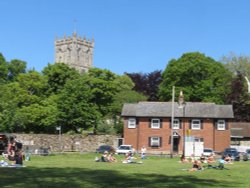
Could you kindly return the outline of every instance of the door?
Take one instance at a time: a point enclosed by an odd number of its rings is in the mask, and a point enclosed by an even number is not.
[[[179,149],[178,151],[179,147],[179,139],[180,141],[179,137],[174,137],[173,140],[173,151],[174,153],[178,153]]]

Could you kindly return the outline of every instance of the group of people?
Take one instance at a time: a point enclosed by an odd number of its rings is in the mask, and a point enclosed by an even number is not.
[[[117,160],[114,156],[114,153],[109,153],[108,151],[104,151],[104,152],[99,159],[99,157],[96,157],[95,160],[97,162],[117,162]]]
[[[181,156],[180,161],[182,163],[192,163],[192,168],[189,169],[189,171],[194,171],[203,170],[205,165],[207,167],[212,167],[213,163],[215,163],[216,162],[214,158],[214,155],[212,154],[208,155],[210,156],[205,156],[203,153],[199,158],[195,158],[193,154],[190,158],[187,159],[184,155]]]
[[[191,171],[196,171],[203,170],[205,168],[225,169],[228,169],[224,167],[224,164],[232,164],[231,162],[232,160],[230,156],[222,156],[221,159],[218,160],[218,164],[216,165],[213,164],[217,162],[216,161],[213,154],[208,155],[210,156],[205,156],[202,154],[199,158],[195,158],[193,155],[189,158],[187,159],[183,154],[181,157],[181,161],[179,162],[186,163],[192,163],[192,167],[187,171],[193,172]]]
[[[95,162],[117,162],[117,160],[114,156],[114,153],[109,153],[108,151],[104,151],[104,152],[100,157],[96,157],[95,160]],[[120,161],[123,163],[142,163],[141,161],[137,162],[137,160],[138,158],[134,156],[134,154],[130,151],[125,154],[125,158],[122,160]],[[141,149],[141,159],[146,159],[146,148],[144,145]]]
[[[134,152],[133,154],[130,150],[127,154],[126,152],[125,159],[121,161],[123,162],[121,163],[134,163],[141,164],[142,162],[143,161],[138,161],[138,158],[134,156]],[[146,159],[146,152],[147,150],[145,146],[142,146],[140,155],[140,159]]]
[[[9,139],[9,141],[7,149],[7,153],[3,154],[3,155],[5,159],[10,161],[12,165],[23,165],[23,160],[24,156],[22,150],[22,145],[21,143],[16,141],[15,138],[16,137],[11,136]]]

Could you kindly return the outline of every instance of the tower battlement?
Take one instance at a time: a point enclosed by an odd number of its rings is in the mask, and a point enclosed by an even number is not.
[[[64,63],[74,68],[80,72],[81,73],[87,72],[89,68],[93,67],[93,59],[94,43],[94,39],[90,40],[89,40],[84,37],[83,38],[76,36],[78,35],[74,32],[72,37],[70,37],[64,36],[64,38],[55,40],[55,62],[58,63]]]

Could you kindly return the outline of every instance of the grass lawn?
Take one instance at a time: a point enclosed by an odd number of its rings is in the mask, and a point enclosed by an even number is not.
[[[82,187],[86,188],[91,187],[91,188],[118,187],[122,188],[131,187],[159,188],[164,187],[186,187],[190,188],[209,187],[242,187],[246,188],[250,187],[250,182],[249,178],[250,172],[250,161],[246,162],[242,161],[229,165],[225,166],[231,170],[224,170],[208,169],[197,172],[190,172],[182,170],[183,169],[191,168],[191,164],[184,164],[178,163],[178,159],[173,159],[162,157],[150,157],[142,162],[144,164],[122,164],[121,162],[113,163],[108,163],[94,162],[94,158],[97,154],[60,154],[62,155],[46,156],[31,156],[31,161],[24,162],[25,168],[12,168],[0,167],[0,187],[3,188],[11,187],[20,188],[50,187],[71,188]],[[123,156],[117,156],[120,162]]]

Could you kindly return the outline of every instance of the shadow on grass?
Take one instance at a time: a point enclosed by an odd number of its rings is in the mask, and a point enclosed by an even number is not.
[[[137,174],[137,173],[126,175],[120,173],[120,172],[112,170],[92,170],[81,168],[32,168],[21,168],[17,169],[7,168],[0,168],[0,187],[27,187],[25,188],[34,187],[61,187],[59,188],[67,187],[71,188],[82,187],[101,188],[108,187],[106,188],[115,187],[137,187],[152,188],[171,187],[175,188],[184,187],[194,188],[203,187],[230,187],[227,181],[220,181],[209,179],[201,179],[191,175],[189,176],[172,176],[152,174]]]

